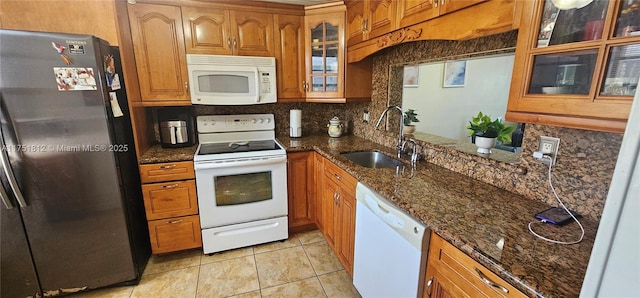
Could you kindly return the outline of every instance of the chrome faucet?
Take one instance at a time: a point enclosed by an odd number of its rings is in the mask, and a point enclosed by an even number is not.
[[[413,144],[411,156],[411,164],[414,168],[421,155],[420,150],[421,148],[413,138],[409,138],[411,139],[405,140],[402,144],[402,148],[401,148],[403,152],[405,151],[405,147],[408,143],[412,143]]]
[[[382,113],[375,127],[376,130],[379,130],[379,127],[384,117],[388,112],[390,110],[394,109],[398,111],[399,111],[400,115],[399,120],[399,125],[398,140],[396,148],[397,150],[397,157],[400,158],[401,156],[402,151],[403,131],[403,112],[401,108],[397,106],[388,106]]]

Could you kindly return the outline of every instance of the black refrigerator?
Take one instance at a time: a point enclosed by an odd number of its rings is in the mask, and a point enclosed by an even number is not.
[[[137,284],[150,255],[150,246],[132,131],[118,49],[93,36],[69,34],[0,30],[0,185],[0,238],[0,296],[5,298],[47,295],[59,295],[118,284]]]

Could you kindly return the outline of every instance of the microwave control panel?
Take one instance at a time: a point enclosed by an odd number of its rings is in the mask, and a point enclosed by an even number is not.
[[[261,91],[259,91],[263,94],[270,93],[271,91],[271,80],[270,76],[271,76],[269,72],[261,72],[260,75],[261,82],[260,83],[261,87]]]

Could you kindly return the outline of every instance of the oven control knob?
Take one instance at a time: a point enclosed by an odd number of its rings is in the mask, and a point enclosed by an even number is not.
[[[210,125],[214,126],[216,124],[215,121],[216,120],[211,120],[210,123]]]
[[[266,123],[270,123],[271,121],[271,119],[270,118],[266,118]]]
[[[261,117],[259,120],[260,123],[263,123],[264,121],[263,117],[262,119]]]
[[[252,119],[252,124],[256,124],[257,122],[257,120],[256,119]]]

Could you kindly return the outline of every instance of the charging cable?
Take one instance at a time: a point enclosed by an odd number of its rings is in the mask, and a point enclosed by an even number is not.
[[[582,241],[585,233],[584,229],[582,225],[576,217],[569,210],[561,200],[558,195],[553,185],[552,180],[551,171],[553,163],[553,160],[551,156],[543,154],[539,152],[534,152],[534,157],[539,158],[545,158],[549,160],[548,176],[548,181],[551,189],[555,197],[564,210],[570,215],[579,226],[581,230],[581,235],[578,240],[567,242],[550,239],[540,235],[533,231],[532,226],[535,223],[544,223],[547,221],[533,222],[529,222],[528,227],[529,231],[534,235],[539,238],[549,242],[566,245],[576,244]]]

